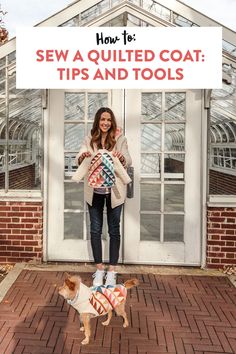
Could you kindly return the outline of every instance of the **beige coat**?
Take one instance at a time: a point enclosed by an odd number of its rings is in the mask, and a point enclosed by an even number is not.
[[[126,186],[118,175],[116,175],[116,188],[111,190],[111,207],[114,208],[124,203],[126,196]],[[132,161],[128,149],[127,140],[125,136],[119,133],[116,138],[116,143],[112,151],[117,151],[121,153],[125,158],[127,167],[131,165]],[[87,136],[81,146],[79,152],[76,157],[76,163],[78,166],[78,160],[81,155],[85,152],[89,152],[93,155],[98,149],[93,150],[90,145],[91,136]],[[94,189],[88,185],[88,174],[86,174],[85,179],[84,187],[85,195],[85,199],[88,204],[92,205]],[[115,193],[116,189],[117,189],[119,193]]]

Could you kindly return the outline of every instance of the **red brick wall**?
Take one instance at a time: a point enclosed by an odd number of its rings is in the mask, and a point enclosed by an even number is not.
[[[27,261],[31,260],[42,261],[43,217],[42,202],[9,202],[0,201],[0,263],[13,263],[21,261]],[[208,207],[207,230],[207,267],[212,268],[221,268],[225,265],[229,265],[236,264],[236,208],[226,208]]]
[[[236,265],[236,208],[232,208],[208,207],[207,228],[207,267],[212,268],[221,268],[225,265]]]
[[[27,261],[35,259],[37,261],[42,260],[42,249],[43,227],[43,219],[42,202],[22,202],[0,201],[0,263],[12,263],[22,261]]]
[[[33,189],[35,186],[35,164],[30,164],[32,165],[29,165],[17,168],[14,169],[9,171],[9,188],[12,189]],[[5,172],[1,172],[0,175],[0,189],[4,189],[5,187]]]
[[[209,170],[209,192],[210,194],[231,195],[236,195],[236,176],[221,172],[213,170]]]

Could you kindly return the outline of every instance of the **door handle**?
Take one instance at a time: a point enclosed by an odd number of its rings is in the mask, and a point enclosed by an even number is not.
[[[127,185],[127,198],[129,198],[130,199],[134,197],[134,167],[131,166],[127,168],[127,172],[130,178],[131,178],[131,182]]]

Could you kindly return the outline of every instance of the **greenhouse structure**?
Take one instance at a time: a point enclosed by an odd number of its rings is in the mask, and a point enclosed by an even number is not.
[[[127,199],[124,207],[121,226],[122,240],[120,262],[127,264],[174,265],[218,268],[236,263],[236,33],[177,0],[78,0],[36,26],[71,26],[167,27],[220,26],[223,30],[222,53],[222,89],[189,90],[131,89],[88,90],[16,89],[16,38],[9,40],[0,47],[0,232],[1,236],[0,253],[0,262],[47,261],[92,262],[88,212],[83,192],[83,183],[77,184],[70,179],[76,168],[75,157],[85,136],[90,130],[96,110],[103,105],[112,108],[127,138],[134,169],[133,197]],[[104,253],[108,256],[109,244],[108,230],[103,226],[103,241]]]

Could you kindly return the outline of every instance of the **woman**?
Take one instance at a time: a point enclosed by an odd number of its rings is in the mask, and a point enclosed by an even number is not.
[[[109,263],[105,285],[116,285],[116,276],[115,267],[119,259],[120,237],[120,218],[123,204],[125,200],[126,192],[126,187],[118,176],[116,176],[116,190],[118,190],[118,195],[114,192],[112,188],[92,188],[85,182],[85,198],[88,204],[91,227],[90,226],[92,251],[97,270],[93,276],[93,286],[98,286],[103,285],[103,281],[105,274],[105,267],[102,260],[102,244],[101,239],[103,220],[103,210],[106,202],[107,213],[108,231],[110,237],[109,254]],[[113,154],[113,156],[118,158],[125,168],[131,164],[131,158],[128,150],[127,139],[121,134],[121,129],[117,128],[116,120],[113,111],[109,108],[102,107],[96,112],[92,129],[90,135],[86,137],[77,156],[79,166],[84,159],[89,157],[100,149],[105,149]]]

